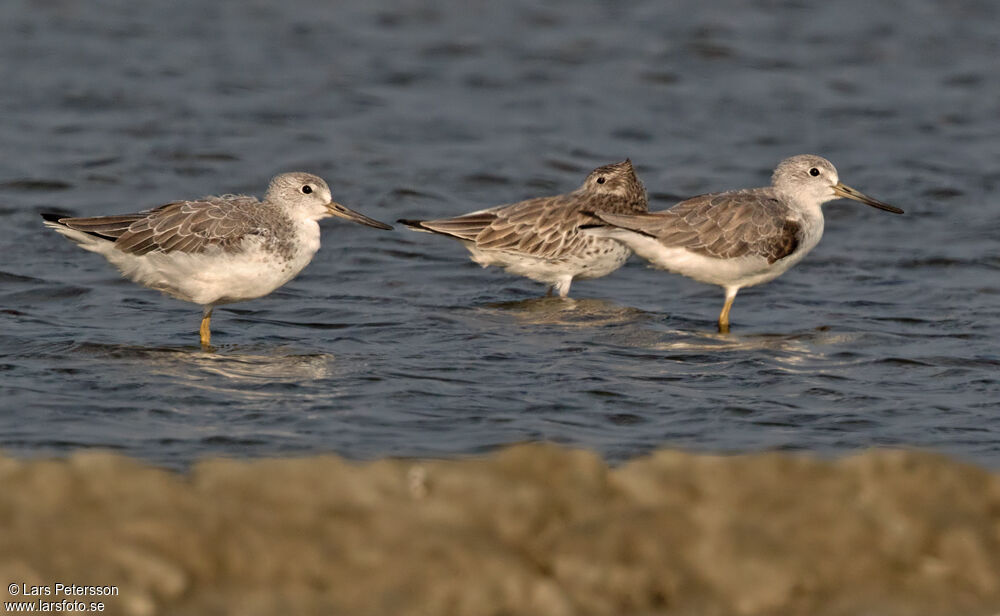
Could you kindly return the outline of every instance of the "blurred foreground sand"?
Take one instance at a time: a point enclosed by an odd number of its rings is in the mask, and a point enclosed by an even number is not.
[[[464,615],[678,614],[693,615],[939,615],[1000,613],[1000,476],[935,455],[896,451],[870,452],[831,462],[779,454],[722,457],[662,451],[612,470],[595,454],[543,445],[512,447],[484,458],[444,461],[386,460],[356,464],[332,456],[252,461],[211,460],[200,463],[187,474],[170,473],[115,455],[82,453],[60,461],[21,461],[0,456],[0,601],[9,600],[7,584],[116,584],[121,595],[105,599],[108,614],[235,614]]]

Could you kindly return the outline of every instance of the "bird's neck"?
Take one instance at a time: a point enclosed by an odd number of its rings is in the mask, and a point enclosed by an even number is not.
[[[310,218],[295,221],[301,232],[301,240],[303,249],[314,253],[320,248],[320,227],[317,221]]]
[[[295,238],[295,250],[311,256],[320,248],[320,227],[317,219],[327,216],[316,217],[310,212],[299,209],[283,211],[287,221],[296,231],[291,237]]]
[[[781,200],[788,204],[806,220],[817,222],[822,225],[824,219],[821,206],[823,202],[809,194],[797,191],[784,191],[778,188],[771,188]]]

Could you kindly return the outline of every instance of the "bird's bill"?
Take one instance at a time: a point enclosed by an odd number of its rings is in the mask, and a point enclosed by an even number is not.
[[[872,198],[840,182],[838,182],[833,188],[834,193],[840,197],[855,200],[885,211],[897,214],[903,214],[904,210]]]
[[[333,216],[343,218],[350,221],[385,230],[392,230],[391,226],[366,216],[360,213],[350,209],[336,202],[332,202],[327,205],[328,212]]]

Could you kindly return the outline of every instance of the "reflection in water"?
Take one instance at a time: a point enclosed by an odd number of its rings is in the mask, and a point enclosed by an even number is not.
[[[812,344],[817,341],[809,334],[802,335],[790,334],[767,334],[759,335],[722,334],[715,331],[698,331],[674,329],[659,333],[661,337],[665,335],[670,339],[662,339],[652,346],[657,350],[726,352],[768,350],[790,353],[812,353]]]
[[[196,367],[206,372],[217,374],[233,381],[245,383],[259,382],[278,383],[300,383],[328,378],[331,374],[331,364],[334,360],[332,356],[324,354],[304,355],[261,355],[243,354],[234,356],[226,354],[212,353],[199,356],[195,355],[190,356],[192,367]]]
[[[552,439],[624,459],[665,444],[726,452],[791,447],[831,452],[891,443],[936,447],[1000,465],[997,269],[995,171],[981,162],[995,158],[1000,80],[968,78],[994,73],[996,37],[991,3],[965,3],[963,11],[942,11],[930,0],[909,3],[937,19],[902,22],[889,2],[802,3],[781,15],[798,53],[790,60],[773,42],[772,3],[724,2],[714,21],[740,23],[739,37],[698,11],[668,10],[652,0],[618,4],[609,20],[607,3],[552,3],[538,20],[538,2],[481,3],[482,11],[463,10],[466,3],[442,0],[431,17],[383,2],[340,1],[336,11],[315,11],[315,2],[288,0],[286,11],[226,10],[226,46],[254,70],[232,72],[217,88],[212,41],[190,23],[205,11],[200,4],[135,3],[134,12],[98,11],[78,21],[44,3],[0,3],[0,50],[20,60],[4,73],[10,99],[0,137],[19,146],[0,191],[0,448],[29,452],[104,445],[149,459],[182,464],[206,455],[260,455],[312,450],[364,456],[469,454],[519,440]],[[540,293],[537,284],[477,268],[461,247],[397,234],[360,233],[333,221],[323,223],[323,247],[307,271],[270,297],[229,308],[218,341],[251,343],[204,353],[197,345],[190,313],[117,277],[100,258],[46,235],[36,211],[53,208],[80,216],[156,205],[162,197],[213,190],[258,193],[261,179],[301,165],[332,169],[346,204],[375,200],[385,219],[433,217],[566,190],[594,166],[631,155],[658,211],[697,193],[765,182],[776,160],[805,151],[817,116],[847,131],[817,153],[844,163],[913,209],[904,233],[888,234],[875,217],[844,204],[826,210],[829,239],[799,267],[759,292],[748,290],[735,332],[720,337],[713,322],[722,296],[704,285],[646,270],[641,260],[579,289],[601,299],[536,299],[483,305]],[[898,57],[890,80],[871,80],[853,66],[870,51],[870,32],[844,27],[836,40],[814,34],[855,20],[860,11],[890,49],[915,49],[941,32],[963,32],[934,48],[935,63],[917,53]],[[334,66],[365,68],[338,72],[328,97],[286,95]],[[843,65],[829,84],[803,89],[832,58]],[[439,51],[458,31],[479,44],[456,55]],[[887,147],[852,148],[852,138],[874,127]],[[706,32],[726,44],[726,58],[704,56]],[[740,100],[699,87],[706,70]],[[137,90],[128,59],[138,57],[149,76]],[[350,22],[357,37],[327,37],[325,33]],[[664,47],[651,41],[675,41],[665,67]],[[908,106],[898,106],[900,83],[906,83]],[[891,122],[869,110],[898,110]],[[195,60],[178,72],[178,53]],[[158,24],[137,37],[135,23]],[[198,116],[197,126],[171,111]],[[915,112],[947,108],[947,116]],[[96,345],[85,340],[146,346]],[[160,342],[191,346],[148,348]]]
[[[245,345],[221,346],[207,352],[196,346],[150,348],[121,345],[86,343],[75,346],[73,351],[87,355],[129,360],[132,368],[138,368],[150,374],[170,377],[177,380],[178,384],[247,399],[258,399],[270,397],[299,397],[312,394],[295,391],[293,387],[328,379],[335,374],[335,356],[323,353],[301,354],[285,346]],[[325,387],[324,392],[331,393],[333,389]]]
[[[326,379],[333,373],[334,356],[323,354],[281,354],[281,348],[274,349],[274,354],[238,353],[236,347],[219,352],[205,353],[201,352],[185,354],[156,364],[151,368],[155,373],[182,378],[187,385],[207,391],[239,397],[245,400],[271,398],[294,399],[311,398],[317,394],[314,388],[302,389],[297,386]],[[335,388],[325,388],[327,394],[335,393]],[[223,377],[223,379],[212,378],[211,374]]]
[[[647,318],[648,313],[638,309],[621,305],[605,299],[581,299],[550,297],[542,297],[523,300],[490,304],[482,310],[492,310],[514,315],[521,321],[528,324],[555,325],[578,327],[598,327],[607,325],[628,323]]]
[[[667,352],[685,357],[715,357],[709,363],[724,363],[759,352],[765,352],[769,364],[777,369],[793,371],[821,369],[820,366],[834,370],[863,361],[857,357],[835,361],[829,358],[825,349],[832,348],[839,350],[858,342],[863,334],[857,332],[849,333],[815,329],[792,333],[758,334],[720,333],[714,328],[704,328],[702,323],[680,322],[676,326],[663,329],[657,326],[679,319],[671,319],[664,314],[656,314],[603,299],[580,299],[543,297],[517,301],[495,303],[479,310],[514,315],[519,321],[532,325],[555,325],[578,328],[599,328],[618,325],[595,339],[618,347],[630,347],[637,350]]]
[[[815,330],[788,334],[722,334],[713,329],[700,331],[696,328],[656,330],[648,327],[637,327],[615,333],[612,344],[643,351],[656,351],[670,353],[673,359],[698,358],[699,363],[725,363],[746,358],[753,358],[764,361],[775,369],[797,372],[804,370],[811,372],[833,370],[863,362],[863,358],[832,359],[828,353],[829,348],[839,352],[861,338],[861,333],[839,333]]]

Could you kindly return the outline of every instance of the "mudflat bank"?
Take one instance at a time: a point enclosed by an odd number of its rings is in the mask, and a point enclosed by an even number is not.
[[[696,614],[701,615],[916,615],[993,614],[1000,610],[1000,475],[933,454],[899,451],[871,451],[832,461],[782,454],[711,456],[664,450],[612,469],[593,453],[547,445],[523,445],[475,459],[351,462],[334,456],[288,459],[203,461],[184,474],[154,468],[122,456],[81,452],[66,459],[26,461],[0,456],[0,601],[103,601],[106,614],[151,615],[211,614],[492,615]],[[57,584],[115,588],[111,596],[31,596]]]

